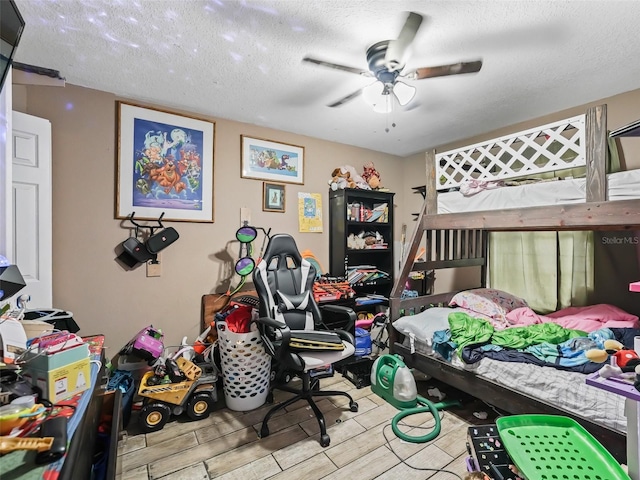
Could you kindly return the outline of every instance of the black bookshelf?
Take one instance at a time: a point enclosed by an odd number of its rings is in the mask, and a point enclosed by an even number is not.
[[[371,275],[363,275],[359,281],[354,281],[352,286],[358,295],[376,294],[388,297],[393,285],[394,275],[393,221],[394,193],[381,191],[357,189],[342,189],[329,192],[330,230],[329,240],[330,254],[330,275],[345,277],[353,267],[362,266],[363,271],[370,270]],[[361,232],[377,234],[381,237],[381,241],[373,245],[368,245],[364,248],[350,248],[347,238],[351,235],[358,236]],[[387,274],[381,276],[380,271]]]

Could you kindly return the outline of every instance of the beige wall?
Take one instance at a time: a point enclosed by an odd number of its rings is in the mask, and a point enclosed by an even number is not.
[[[293,234],[300,249],[311,249],[327,269],[328,263],[328,180],[334,167],[347,164],[352,165],[360,172],[364,163],[372,160],[381,174],[383,185],[396,193],[397,213],[402,216],[404,182],[400,158],[363,149],[222,119],[216,119],[214,184],[215,224],[206,224],[178,222],[166,223],[178,229],[180,239],[161,253],[162,277],[147,279],[144,265],[132,271],[125,271],[115,260],[115,247],[130,235],[114,217],[114,196],[116,153],[116,97],[108,93],[69,85],[65,87],[29,87],[18,92],[14,109],[51,120],[53,144],[53,298],[55,307],[72,311],[84,334],[105,333],[110,357],[142,327],[150,323],[163,329],[167,345],[177,344],[184,335],[192,339],[200,332],[200,302],[203,294],[220,291],[238,253],[238,243],[231,243],[240,221],[240,207],[249,207],[253,225]],[[240,178],[240,134],[305,146],[305,185],[286,185],[286,213],[262,212],[262,181]],[[322,193],[324,234],[298,233],[297,208],[297,192]],[[254,246],[259,249],[261,240]]]

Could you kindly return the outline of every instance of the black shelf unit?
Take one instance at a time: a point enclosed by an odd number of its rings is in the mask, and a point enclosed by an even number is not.
[[[340,189],[329,192],[330,229],[329,241],[330,255],[330,271],[332,276],[345,276],[347,267],[351,266],[366,265],[374,266],[380,270],[388,273],[389,277],[370,281],[366,281],[352,285],[358,295],[375,294],[388,297],[393,285],[394,273],[394,232],[393,227],[394,193],[381,191],[357,189]],[[379,232],[387,246],[383,248],[350,249],[347,245],[347,237],[351,234],[357,235],[363,232]],[[354,204],[363,206],[363,213],[379,205],[386,204],[386,221],[360,221],[359,210]]]

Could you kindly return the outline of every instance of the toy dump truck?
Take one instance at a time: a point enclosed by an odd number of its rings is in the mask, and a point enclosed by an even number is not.
[[[180,356],[176,362],[178,370],[169,375],[168,383],[160,383],[157,374],[153,371],[146,372],[139,383],[138,395],[145,399],[138,420],[142,431],[146,433],[161,430],[172,415],[180,415],[185,411],[191,420],[197,420],[208,417],[217,399],[216,384],[218,377],[217,369],[209,364],[201,367]]]

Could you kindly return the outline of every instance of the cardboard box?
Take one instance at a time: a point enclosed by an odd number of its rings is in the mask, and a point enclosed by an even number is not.
[[[90,361],[88,357],[61,367],[49,370],[40,370],[34,369],[27,364],[24,369],[23,375],[35,386],[41,388],[45,397],[54,404],[91,388]]]
[[[48,371],[56,369],[84,359],[89,358],[90,354],[88,344],[84,343],[52,354],[38,353],[37,349],[28,351],[25,355],[25,368],[41,371]]]

